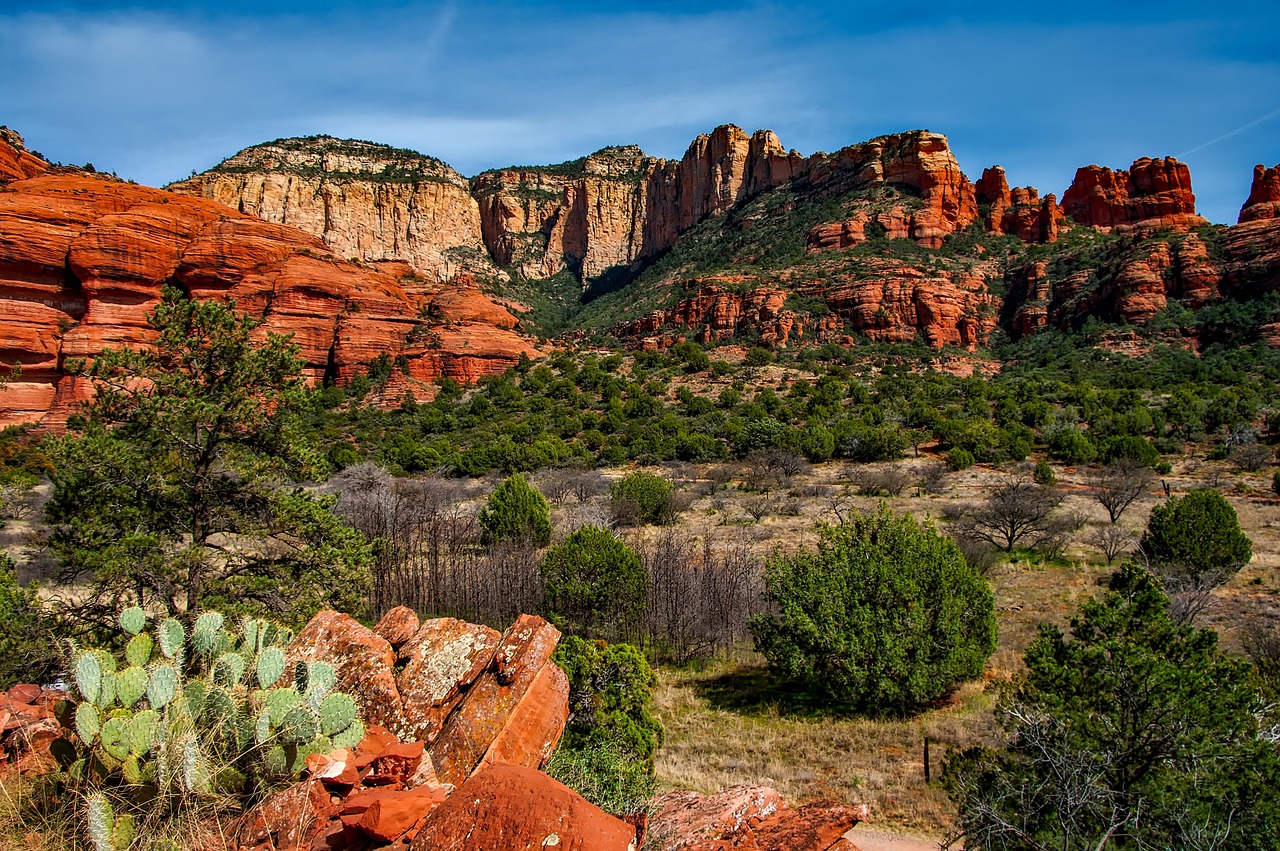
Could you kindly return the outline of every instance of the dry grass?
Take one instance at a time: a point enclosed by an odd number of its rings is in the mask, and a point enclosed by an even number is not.
[[[949,803],[937,780],[943,758],[950,749],[966,747],[987,739],[994,734],[989,698],[981,684],[968,684],[946,705],[906,720],[869,720],[790,710],[753,692],[765,673],[759,666],[723,664],[703,672],[662,671],[655,699],[657,712],[666,729],[667,739],[657,758],[657,777],[663,788],[687,788],[710,793],[735,784],[750,783],[774,786],[793,802],[822,797],[870,804],[876,825],[930,835],[937,834],[949,822]],[[923,744],[926,734],[930,739],[930,760],[933,770],[933,783],[924,782]]]
[[[1022,667],[1022,654],[1043,622],[1064,627],[1086,597],[1099,595],[1110,571],[1100,553],[1082,542],[1107,518],[1105,511],[1086,491],[1085,471],[1054,466],[1066,496],[1062,509],[1079,513],[1090,523],[1058,560],[1027,559],[999,564],[988,575],[996,596],[1001,638],[982,682],[963,686],[950,703],[907,720],[873,720],[821,715],[811,707],[788,710],[788,698],[772,693],[759,657],[720,663],[703,672],[662,670],[655,702],[668,737],[656,760],[661,785],[710,792],[741,782],[775,786],[794,802],[822,796],[870,804],[874,828],[939,838],[951,820],[951,806],[936,780],[947,751],[995,739],[994,690],[984,684],[1011,679]],[[1199,487],[1217,486],[1237,510],[1243,530],[1253,539],[1255,559],[1219,592],[1199,623],[1219,629],[1226,650],[1238,652],[1237,628],[1248,618],[1280,618],[1280,503],[1270,491],[1270,471],[1235,473],[1223,462],[1183,461],[1164,479],[1175,496]],[[695,501],[680,523],[696,531],[720,523],[748,525],[762,555],[777,546],[788,551],[812,542],[815,522],[834,520],[831,493],[849,479],[846,465],[826,464],[796,478],[788,487],[792,499],[799,501],[799,513],[770,515],[755,523],[737,502],[749,496],[733,486]],[[937,520],[964,503],[976,502],[1003,473],[998,469],[978,467],[948,476],[943,494],[919,493],[912,487],[901,497],[886,500],[894,510]],[[1165,499],[1161,480],[1123,515],[1120,525],[1137,535],[1144,529],[1152,507]],[[926,785],[923,775],[923,737],[929,734],[935,782]],[[847,504],[873,510],[881,498],[852,496]],[[910,459],[900,463],[911,466],[924,462]]]

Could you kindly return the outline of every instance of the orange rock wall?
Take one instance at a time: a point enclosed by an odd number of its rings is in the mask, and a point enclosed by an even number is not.
[[[1093,165],[1080,168],[1062,200],[1062,209],[1065,214],[1081,224],[1103,228],[1161,228],[1184,229],[1208,223],[1195,210],[1195,198],[1187,165],[1170,157],[1155,159],[1144,157],[1135,161],[1127,172]]]
[[[229,210],[222,204],[65,169],[36,169],[29,154],[0,139],[0,162],[11,177],[0,193],[0,361],[21,366],[21,374],[0,391],[0,426],[31,421],[62,422],[91,389],[68,373],[68,361],[92,357],[107,347],[146,345],[152,335],[145,321],[165,284],[175,284],[196,297],[229,297],[262,320],[260,332],[292,333],[311,379],[353,377],[378,355],[407,356],[413,392],[429,396],[433,379],[446,374],[465,381],[515,365],[521,353],[536,354],[536,348],[512,330],[516,320],[474,289],[444,288],[335,259],[321,241],[300,231]],[[414,348],[415,332],[430,331],[422,316],[429,312],[442,327],[431,347]]]
[[[1280,164],[1269,168],[1260,164],[1255,166],[1250,194],[1242,207],[1238,221],[1239,223],[1280,218]]]

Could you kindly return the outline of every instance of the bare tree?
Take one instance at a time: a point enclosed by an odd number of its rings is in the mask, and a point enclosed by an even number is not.
[[[920,465],[917,469],[921,488],[931,494],[941,494],[946,492],[948,488],[947,476],[949,471],[947,465],[940,461],[929,461]]]
[[[1088,542],[1102,552],[1107,560],[1107,564],[1111,565],[1117,557],[1131,550],[1137,545],[1138,539],[1131,533],[1117,525],[1109,524],[1098,527],[1089,538]]]
[[[1241,638],[1244,650],[1261,678],[1275,686],[1280,686],[1280,623],[1274,622],[1265,623],[1260,620],[1250,620],[1244,627]]]
[[[1239,471],[1256,472],[1262,469],[1271,458],[1271,451],[1261,443],[1254,442],[1235,446],[1229,452],[1228,457]]]
[[[1120,459],[1090,473],[1088,477],[1090,495],[1100,503],[1107,511],[1112,524],[1117,523],[1125,510],[1146,493],[1155,481],[1155,474],[1150,468],[1128,459]]]
[[[715,540],[709,532],[703,535],[701,545],[691,534],[667,527],[659,536],[636,540],[633,545],[646,567],[649,578],[648,604],[645,621],[646,640],[656,657],[679,663],[710,655],[718,651],[727,652],[747,637],[747,618],[759,608],[762,597],[761,563],[748,540],[740,531],[725,539]]]
[[[1169,615],[1176,623],[1191,624],[1212,603],[1213,592],[1224,584],[1238,571],[1238,567],[1221,567],[1198,572],[1182,570],[1178,565],[1164,565],[1152,564],[1151,568],[1161,581],[1169,600]]]
[[[848,476],[862,494],[873,496],[882,495],[897,497],[912,484],[914,480],[911,472],[902,465],[894,463],[860,465],[854,468]]]
[[[1035,548],[1063,534],[1065,526],[1053,515],[1063,496],[1054,488],[1011,477],[991,490],[985,502],[970,508],[957,524],[955,530],[956,537],[985,541],[1007,552],[1021,545]]]

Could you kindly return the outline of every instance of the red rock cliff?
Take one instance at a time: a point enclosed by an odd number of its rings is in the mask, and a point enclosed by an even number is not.
[[[1171,157],[1152,159],[1144,157],[1135,161],[1127,172],[1091,165],[1078,169],[1074,179],[1062,198],[1062,211],[1080,224],[1104,228],[1161,228],[1184,229],[1208,223],[1195,210],[1195,198],[1187,165]]]
[[[1280,164],[1269,168],[1260,164],[1255,166],[1250,195],[1242,207],[1238,219],[1239,223],[1280,218]]]
[[[409,274],[397,275],[335,259],[321,241],[300,231],[230,210],[221,204],[70,170],[38,166],[11,140],[0,140],[0,162],[10,180],[0,193],[0,360],[23,367],[21,376],[0,391],[0,425],[37,420],[62,422],[89,389],[65,372],[68,359],[93,357],[105,347],[146,344],[151,337],[145,319],[168,282],[198,297],[229,297],[264,321],[260,330],[293,334],[311,377],[350,378],[380,354],[406,355],[409,375],[395,378],[417,394],[431,395],[430,381],[445,373],[467,381],[482,373],[503,370],[536,349],[512,330],[516,321],[496,306],[477,322],[475,304],[489,301],[473,289],[464,297]]]

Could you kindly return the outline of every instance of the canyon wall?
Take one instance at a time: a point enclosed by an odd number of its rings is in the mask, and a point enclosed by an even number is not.
[[[167,283],[199,298],[234,298],[239,306],[262,320],[259,331],[293,334],[310,380],[348,379],[381,355],[404,358],[388,392],[431,396],[433,380],[445,374],[467,382],[485,373],[502,371],[537,349],[514,331],[517,320],[474,287],[440,285],[403,266],[376,269],[339,259],[318,239],[295,228],[236,212],[224,205],[43,163],[21,148],[21,138],[12,133],[0,141],[0,362],[22,370],[0,393],[0,426],[29,421],[62,422],[92,391],[69,367],[78,359],[90,359],[107,347],[148,345],[154,334],[145,321]]]

